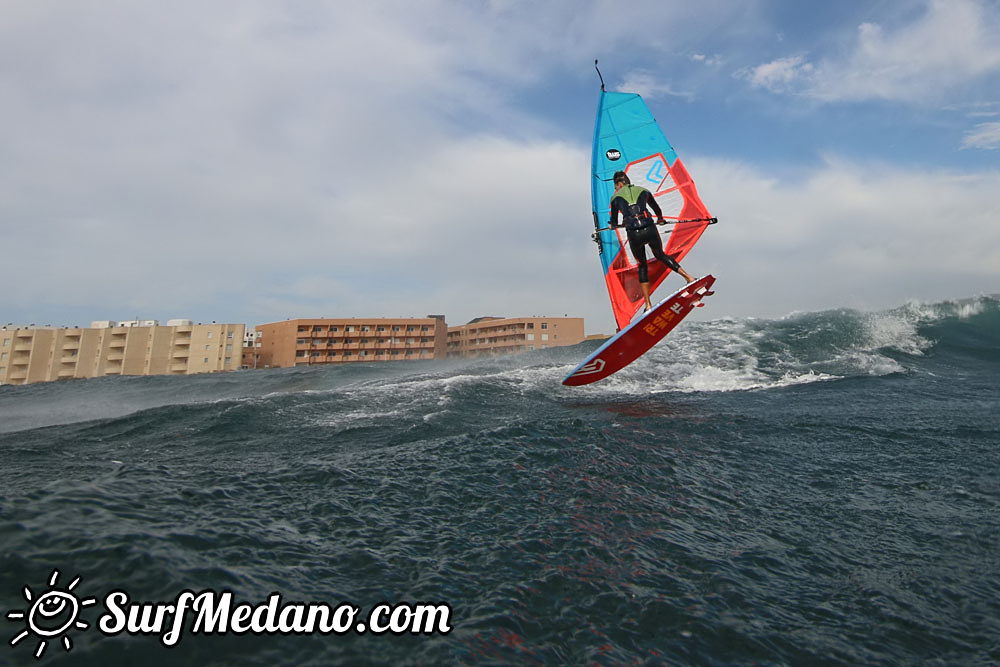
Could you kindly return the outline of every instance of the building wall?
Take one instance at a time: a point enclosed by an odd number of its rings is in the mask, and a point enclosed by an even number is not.
[[[442,317],[421,318],[341,318],[298,319],[259,325],[255,327],[258,337],[256,367],[260,368],[339,363],[445,359],[447,346],[447,326]]]
[[[481,318],[465,325],[449,327],[447,339],[447,357],[465,357],[496,356],[507,354],[516,354],[533,350],[578,344],[584,340],[584,318],[552,317],[521,317],[517,318]]]
[[[86,328],[0,328],[0,384],[24,384],[47,381],[117,375],[189,374],[240,369],[244,324],[224,324],[165,326],[142,323],[125,326],[105,326]],[[113,324],[105,321],[94,324]]]
[[[242,369],[254,369],[258,368],[259,359],[260,335],[253,328],[249,328],[245,331],[242,352]]]

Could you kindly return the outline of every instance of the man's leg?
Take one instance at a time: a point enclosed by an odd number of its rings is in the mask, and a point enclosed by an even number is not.
[[[664,253],[661,240],[654,227],[654,233],[649,235],[649,244],[654,256],[660,261],[667,265],[671,269],[680,275],[689,283],[694,282],[696,279],[686,272],[676,260]]]
[[[649,294],[648,271],[648,266],[645,251],[645,244],[638,233],[629,229],[628,237],[630,249],[638,265],[638,276],[642,293],[645,303],[645,309],[650,310],[652,306]]]

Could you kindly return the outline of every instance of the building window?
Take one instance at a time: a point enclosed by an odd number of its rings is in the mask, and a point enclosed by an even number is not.
[[[543,322],[542,324],[541,322],[541,327],[543,330],[548,328],[548,324],[547,322]]]

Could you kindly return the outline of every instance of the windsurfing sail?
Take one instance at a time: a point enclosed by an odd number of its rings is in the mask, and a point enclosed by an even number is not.
[[[644,303],[639,281],[637,264],[629,249],[624,228],[610,228],[610,201],[614,194],[613,173],[624,170],[632,183],[650,190],[662,210],[667,223],[659,227],[665,253],[681,262],[699,239],[707,226],[715,221],[699,197],[693,181],[639,94],[605,91],[602,85],[595,126],[592,157],[592,199],[595,230],[593,237],[598,245],[607,287],[618,329],[624,328]],[[651,294],[671,271],[661,262],[652,259],[648,264],[649,285]]]

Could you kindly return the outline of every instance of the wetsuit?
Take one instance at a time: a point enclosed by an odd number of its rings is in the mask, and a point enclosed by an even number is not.
[[[645,250],[645,245],[649,246],[655,258],[667,265],[672,271],[677,271],[681,268],[674,259],[664,253],[661,240],[653,218],[648,211],[647,206],[655,212],[658,218],[662,216],[662,211],[649,191],[639,186],[628,184],[619,189],[613,196],[611,202],[611,226],[618,226],[618,214],[621,213],[632,253],[638,264],[639,283],[648,283],[648,268]]]

